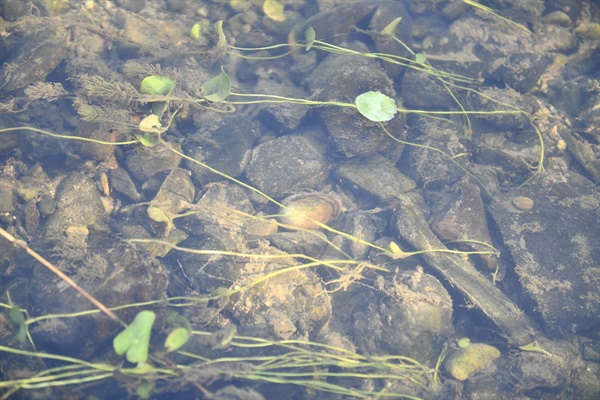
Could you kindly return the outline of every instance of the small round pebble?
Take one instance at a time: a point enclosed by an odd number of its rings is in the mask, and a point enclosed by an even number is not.
[[[534,201],[530,198],[523,196],[517,196],[512,199],[512,202],[515,207],[523,211],[528,211],[532,209],[534,205]]]

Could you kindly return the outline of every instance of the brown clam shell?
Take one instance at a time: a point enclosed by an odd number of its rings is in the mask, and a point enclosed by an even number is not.
[[[296,194],[285,198],[282,202],[283,207],[279,210],[278,221],[282,224],[288,225],[288,229],[297,229],[314,230],[319,228],[319,223],[326,224],[341,213],[343,207],[341,199],[334,193],[323,193],[315,192],[313,193],[306,193]]]

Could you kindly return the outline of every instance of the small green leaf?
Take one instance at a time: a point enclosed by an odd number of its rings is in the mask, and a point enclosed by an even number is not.
[[[198,44],[203,44],[201,45],[208,44],[209,39],[212,32],[211,25],[207,19],[202,19],[193,25],[190,31],[190,37]]]
[[[159,134],[148,132],[147,132],[140,135],[136,135],[137,140],[145,147],[153,147],[157,144],[158,144],[160,140],[159,138],[160,138]]]
[[[390,251],[394,254],[398,254],[403,252],[402,251],[398,245],[394,242],[390,242],[389,247]]]
[[[140,399],[149,399],[151,398],[150,394],[155,385],[154,386],[154,382],[150,380],[151,381],[144,381],[141,383],[135,388],[136,394]]]
[[[543,349],[535,339],[534,341],[528,344],[521,346],[518,348],[524,351],[533,352],[543,353],[549,355],[551,355],[551,353]]]
[[[216,48],[220,48],[226,46],[227,46],[227,42],[225,34],[222,26],[224,21],[220,20],[213,25],[216,30],[217,30],[219,39],[218,40],[218,44],[217,42]]]
[[[167,102],[154,102],[151,107],[152,109],[152,113],[160,118],[162,117],[167,108],[168,104]]]
[[[170,220],[162,209],[158,207],[154,206],[149,206],[147,210],[147,213],[150,218],[154,221],[159,222],[169,222]]]
[[[427,62],[426,54],[423,50],[423,52],[417,53],[415,56],[415,62],[418,64],[423,65]]]
[[[379,92],[371,91],[361,94],[356,98],[355,103],[360,113],[368,119],[377,122],[383,122],[391,120],[397,111],[397,107],[394,101],[389,97]]]
[[[166,95],[170,93],[174,86],[174,80],[168,77],[155,75],[151,75],[143,79],[140,86],[140,93],[152,95]],[[161,117],[167,107],[167,102],[163,101],[154,101],[152,105],[153,114]]]
[[[315,30],[311,27],[309,26],[305,31],[306,51],[309,51],[313,45],[315,40],[316,34]]]
[[[17,305],[13,305],[9,310],[8,315],[10,320],[14,325],[17,328],[15,334],[16,339],[20,342],[24,342],[26,338],[27,334],[27,324],[25,319],[21,310]]]
[[[263,11],[267,17],[275,21],[279,22],[283,22],[286,18],[284,11],[284,7],[281,3],[276,0],[265,0],[263,4]]]
[[[172,220],[167,214],[164,210],[156,206],[152,205],[147,208],[147,213],[150,219],[155,222],[150,222],[151,227],[154,233],[162,237],[168,237],[169,233],[174,227]]]
[[[199,23],[197,23],[193,25],[190,31],[190,36],[194,39],[200,39],[201,35],[201,24]]]
[[[215,350],[219,350],[227,348],[234,338],[237,333],[237,326],[233,324],[230,324],[221,330],[213,333],[211,338],[212,344],[211,349]]]
[[[177,350],[183,346],[190,338],[190,334],[188,330],[183,327],[179,327],[181,328],[176,328],[172,331],[170,333],[166,339],[164,347],[167,349],[167,352],[172,352]]]
[[[213,102],[219,102],[223,100],[230,94],[231,90],[231,83],[230,79],[225,72],[222,65],[221,67],[221,73],[215,77],[212,78],[201,86],[201,92],[203,97]]]
[[[392,35],[393,37],[396,28],[402,19],[402,17],[398,17],[388,24],[380,33],[384,35]]]
[[[469,347],[471,342],[469,338],[465,337],[464,337],[458,340],[458,347],[463,349]]]
[[[136,316],[130,325],[117,335],[113,341],[113,347],[116,353],[120,355],[125,354],[128,361],[132,363],[141,363],[146,362],[148,355],[148,351],[152,327],[155,319],[155,313],[151,311],[141,311]]]
[[[157,95],[166,95],[173,89],[174,85],[174,80],[168,77],[155,75],[151,75],[143,79],[140,86],[140,93],[144,94]]]

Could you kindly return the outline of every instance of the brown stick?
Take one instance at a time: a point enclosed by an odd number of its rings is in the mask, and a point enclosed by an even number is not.
[[[0,227],[0,235],[13,244],[24,250],[35,259],[61,278],[64,281],[92,303],[95,306],[116,322],[126,327],[127,325],[115,314],[100,302],[87,292],[76,284],[75,282],[43,257],[28,246],[24,241],[17,239]]]

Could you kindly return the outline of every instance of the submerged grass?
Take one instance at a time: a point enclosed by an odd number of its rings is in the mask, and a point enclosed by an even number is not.
[[[388,390],[371,392],[329,382],[327,378],[362,380],[406,381],[423,388],[434,383],[437,372],[412,359],[400,356],[366,357],[347,350],[319,343],[289,340],[285,341],[273,341],[257,337],[235,336],[231,344],[232,348],[276,349],[279,354],[268,356],[238,357],[232,356],[211,359],[187,352],[177,352],[193,360],[190,364],[164,365],[157,360],[152,360],[157,366],[146,365],[142,368],[123,368],[117,365],[93,363],[74,358],[0,346],[0,351],[14,354],[64,362],[65,366],[47,369],[31,377],[3,381],[0,387],[7,390],[0,399],[5,399],[19,389],[38,389],[57,386],[78,385],[113,378],[116,373],[136,378],[178,382],[186,379],[186,374],[193,375],[199,368],[210,371],[215,377],[225,374],[245,380],[297,385],[320,391],[360,398],[419,398]],[[332,291],[343,289],[362,277],[360,273],[364,268],[388,271],[384,268],[351,259],[322,260],[302,254],[271,255],[185,248],[155,239],[131,239],[130,244],[152,243],[164,245],[178,251],[202,254],[231,256],[246,260],[251,259],[269,260],[288,259],[304,260],[304,263],[273,270],[244,285],[211,296],[201,297],[177,297],[121,306],[103,310],[109,315],[126,308],[141,308],[163,303],[178,308],[191,306],[230,296],[248,289],[277,276],[307,268],[326,267],[338,273],[340,277],[324,284]],[[103,307],[82,312],[28,317],[26,321],[28,326],[47,320],[65,318],[79,318],[87,315],[98,314]],[[368,245],[394,258],[399,255],[348,234],[323,225],[329,231]],[[236,182],[283,206],[260,191],[219,172],[223,176]],[[211,332],[193,331],[193,335],[202,336],[213,335]],[[250,364],[253,368],[236,368],[241,363]],[[241,213],[244,218],[265,218]],[[59,135],[61,139],[75,139],[70,136]],[[403,254],[406,256],[420,254],[415,252]],[[32,131],[46,133],[32,127]],[[4,308],[11,305],[0,304]],[[348,271],[349,266],[354,272]]]
[[[275,341],[255,337],[234,335],[230,344],[228,357],[209,358],[185,351],[177,351],[179,355],[189,359],[189,364],[161,364],[158,359],[153,360],[157,366],[146,364],[132,368],[104,363],[93,363],[71,357],[23,350],[0,345],[1,352],[61,363],[60,367],[50,368],[32,376],[0,382],[0,389],[6,390],[0,399],[5,400],[20,389],[39,389],[58,386],[79,385],[114,378],[116,373],[136,379],[144,378],[155,381],[172,382],[193,381],[200,370],[204,376],[225,376],[251,381],[300,386],[324,392],[365,399],[374,397],[420,399],[416,396],[408,395],[389,390],[371,391],[352,388],[345,384],[336,384],[326,379],[374,380],[378,381],[399,382],[424,388],[433,381],[436,371],[408,357],[396,356],[381,356],[365,357],[339,347],[306,341],[289,340]],[[267,354],[277,352],[273,355],[235,356],[236,349],[253,350]],[[193,336],[209,338],[215,333],[193,330]]]

